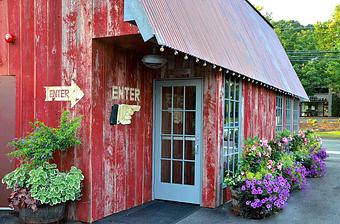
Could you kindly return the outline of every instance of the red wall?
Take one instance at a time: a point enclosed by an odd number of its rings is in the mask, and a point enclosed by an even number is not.
[[[92,166],[92,219],[95,220],[119,211],[127,209],[146,202],[152,200],[152,107],[154,71],[149,70],[140,64],[140,58],[134,51],[130,51],[115,47],[110,44],[105,44],[98,41],[94,41],[93,46],[93,84],[92,95],[93,99],[91,160]],[[134,114],[131,125],[109,125],[109,118],[111,111],[111,107],[113,103],[136,104],[136,102],[112,100],[112,86],[124,86],[128,87],[139,88],[141,93],[139,105],[141,105],[140,111]]]
[[[273,139],[275,135],[275,130],[276,122],[275,124],[276,108],[276,92],[263,87],[264,86],[256,85],[250,82],[244,81],[243,86],[244,114],[244,138],[246,139],[249,137],[259,136],[261,138]]]

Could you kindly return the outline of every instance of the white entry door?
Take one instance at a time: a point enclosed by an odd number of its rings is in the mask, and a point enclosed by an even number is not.
[[[154,150],[154,195],[155,199],[159,199],[190,203],[200,204],[201,198],[201,170],[202,114],[202,80],[177,80],[175,81],[156,81],[155,92],[155,126],[154,141],[155,145]]]

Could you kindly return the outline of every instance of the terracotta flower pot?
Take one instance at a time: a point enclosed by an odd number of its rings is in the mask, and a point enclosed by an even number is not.
[[[32,224],[40,224],[53,223],[61,221],[64,217],[65,211],[65,203],[64,203],[53,206],[45,205],[39,206],[37,211],[33,212],[33,210],[29,208],[23,208],[19,210],[19,219],[21,223]]]

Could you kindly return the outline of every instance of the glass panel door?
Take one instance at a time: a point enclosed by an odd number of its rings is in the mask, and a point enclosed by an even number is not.
[[[201,81],[197,80],[178,80],[174,81],[160,81],[156,82],[155,123],[155,160],[154,191],[156,199],[172,200],[177,201],[193,203],[200,203],[200,181],[201,129],[201,96]]]

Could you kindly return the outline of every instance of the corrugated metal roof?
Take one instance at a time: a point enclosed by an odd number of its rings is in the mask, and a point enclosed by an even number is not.
[[[308,99],[307,95],[290,62],[288,57],[275,32],[259,14],[244,0],[139,0],[139,3],[143,8],[150,26],[159,44],[172,48],[207,61],[211,63],[234,71],[241,74],[302,98]]]

